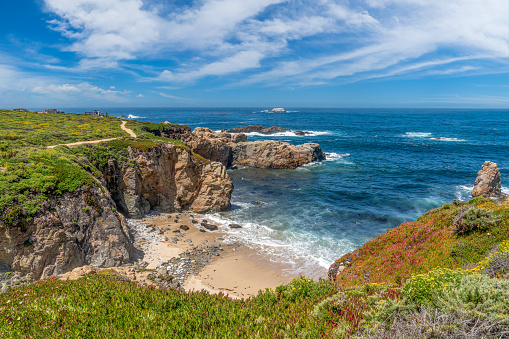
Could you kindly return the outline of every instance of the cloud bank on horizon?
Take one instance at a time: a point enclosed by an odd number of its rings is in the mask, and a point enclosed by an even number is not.
[[[32,103],[61,102],[78,105],[87,100],[101,100],[106,103],[125,104],[152,102],[174,104],[208,104],[200,98],[200,94],[215,91],[224,95],[246,91],[263,94],[274,90],[303,93],[321,88],[332,94],[375,82],[381,82],[388,86],[395,81],[422,79],[415,87],[430,85],[430,79],[489,79],[488,83],[477,83],[477,89],[488,86],[503,87],[509,84],[509,67],[509,6],[507,0],[367,0],[353,1],[331,0],[199,0],[195,1],[129,0],[44,0],[43,5],[36,8],[41,19],[38,26],[29,34],[13,31],[6,32],[0,53],[0,96],[31,97]],[[416,99],[431,102],[446,102],[452,97],[462,96],[462,92],[451,92],[441,97],[434,92],[432,97]],[[502,93],[492,103],[509,106],[509,97]],[[485,92],[478,90],[479,99],[490,102]],[[467,95],[472,101],[472,92]]]

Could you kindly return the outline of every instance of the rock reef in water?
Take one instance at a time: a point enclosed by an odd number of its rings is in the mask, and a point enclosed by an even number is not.
[[[263,126],[249,125],[250,126],[236,127],[238,128],[228,129],[223,129],[222,132],[227,133],[258,133],[266,135],[269,135],[279,133],[289,132],[292,130],[283,128],[276,126],[269,127],[267,128]]]
[[[246,135],[242,133],[236,134],[232,134],[225,132],[215,132],[207,128],[198,127],[193,132],[189,127],[181,128],[172,127],[167,129],[156,131],[156,135],[182,141],[192,149],[192,151],[212,161],[216,161],[228,167],[237,166],[247,166],[263,168],[286,169],[293,169],[311,162],[325,160],[325,156],[321,149],[319,144],[313,143],[307,143],[300,145],[293,145],[289,143],[278,141],[258,141],[248,142]],[[259,130],[266,128],[262,126],[248,126],[241,128],[246,131],[252,131],[252,127]],[[273,132],[280,127],[271,127]]]
[[[501,178],[499,170],[497,164],[489,161],[485,161],[480,171],[478,172],[474,187],[471,193],[473,197],[481,196],[486,197],[499,197],[502,195],[501,188]]]
[[[233,146],[233,164],[243,166],[247,166],[263,168],[280,169],[294,169],[308,163],[315,161],[325,160],[325,156],[321,150],[320,146],[315,143],[308,143],[296,146],[291,144],[279,141],[266,141],[244,142],[238,143]]]

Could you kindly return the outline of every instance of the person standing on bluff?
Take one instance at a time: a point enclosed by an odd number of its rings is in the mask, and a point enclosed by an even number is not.
[[[502,195],[501,188],[501,179],[500,172],[498,168],[497,164],[486,160],[481,169],[478,173],[475,183],[474,188],[471,193],[473,197],[481,196],[486,197],[499,197]]]

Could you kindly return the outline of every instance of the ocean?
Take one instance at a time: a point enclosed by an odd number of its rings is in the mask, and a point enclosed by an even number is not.
[[[508,193],[509,155],[509,110],[457,109],[341,109],[319,108],[287,108],[288,113],[270,113],[264,108],[109,108],[103,110],[114,116],[127,115],[134,119],[156,122],[168,121],[192,127],[207,127],[213,130],[251,125],[278,126],[297,131],[311,131],[309,136],[297,136],[291,132],[270,136],[248,134],[248,140],[272,139],[298,144],[308,142],[317,142],[328,156],[326,161],[315,163],[293,170],[277,170],[246,168],[228,171],[235,185],[231,211],[213,214],[207,217],[221,224],[231,240],[240,240],[268,255],[275,261],[288,264],[288,274],[302,274],[313,277],[323,276],[330,264],[344,254],[356,249],[371,239],[404,222],[412,221],[425,212],[455,199],[464,201],[468,200],[478,171],[486,160],[497,162],[502,175],[503,192]],[[230,223],[242,224],[242,229],[228,229]],[[71,108],[67,112],[82,112],[91,110]]]

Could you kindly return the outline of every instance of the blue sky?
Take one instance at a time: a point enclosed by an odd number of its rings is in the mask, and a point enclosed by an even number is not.
[[[509,107],[509,2],[505,0],[292,0],[196,0],[18,0],[0,2],[0,108],[26,107],[31,108],[57,107],[166,106],[263,106],[394,107]]]

